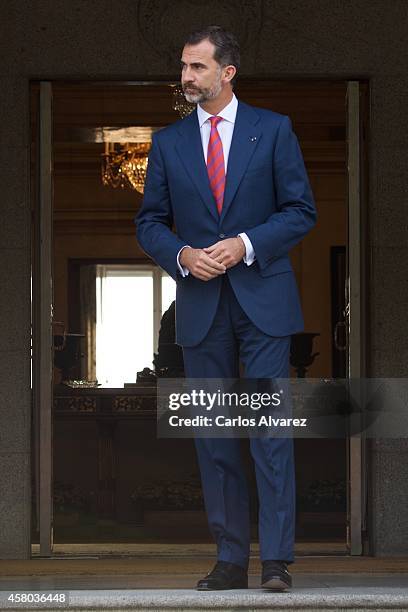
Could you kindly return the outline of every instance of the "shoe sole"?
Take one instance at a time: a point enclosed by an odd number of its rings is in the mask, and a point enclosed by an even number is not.
[[[277,591],[287,591],[291,589],[291,585],[288,584],[278,577],[273,577],[261,584],[261,587],[267,589]]]

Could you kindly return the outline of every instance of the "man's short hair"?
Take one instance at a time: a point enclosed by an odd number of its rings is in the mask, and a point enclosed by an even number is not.
[[[234,85],[240,65],[240,50],[238,42],[232,33],[215,24],[190,33],[185,42],[185,45],[195,45],[205,40],[209,40],[215,47],[214,54],[214,58],[220,66],[234,65],[237,72],[230,83]]]

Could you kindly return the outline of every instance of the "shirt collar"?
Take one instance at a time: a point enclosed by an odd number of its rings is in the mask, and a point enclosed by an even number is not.
[[[238,101],[234,93],[232,99],[217,115],[221,117],[225,120],[230,122],[234,124],[236,117],[238,105]],[[197,107],[197,112],[199,124],[200,128],[212,115],[208,113],[198,104]]]

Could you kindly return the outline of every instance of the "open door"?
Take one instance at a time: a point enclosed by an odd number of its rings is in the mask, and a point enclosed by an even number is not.
[[[53,228],[53,212],[52,201],[53,195],[52,172],[52,87],[50,82],[41,82],[39,87],[38,120],[38,146],[36,152],[36,183],[38,187],[34,214],[33,259],[33,404],[34,426],[34,455],[37,527],[40,535],[40,556],[48,556],[52,554],[53,539],[52,516],[53,507],[52,498],[52,410],[53,392],[52,388],[53,366],[53,333],[52,328],[53,306],[52,242]]]
[[[36,178],[38,185],[36,192],[33,286],[34,300],[34,389],[35,461],[37,524],[40,535],[40,556],[47,557],[53,554],[53,465],[57,482],[60,466],[68,463],[59,441],[67,438],[58,428],[58,415],[56,411],[55,445],[58,450],[53,457],[52,444],[53,431],[52,412],[53,330],[52,326],[54,294],[59,305],[58,292],[60,285],[68,286],[68,276],[58,275],[53,286],[53,260],[58,262],[53,251],[53,204],[58,207],[60,195],[58,167],[60,151],[57,146],[60,138],[78,138],[77,133],[70,137],[66,129],[70,120],[71,129],[83,125],[80,104],[74,85],[69,86],[70,96],[64,104],[72,111],[69,120],[63,116],[64,130],[58,131],[61,107],[60,102],[66,94],[60,84],[43,82],[35,85],[39,103],[36,160]],[[355,81],[347,83],[347,110],[348,174],[346,178],[344,164],[344,113],[345,85],[342,81],[334,92],[332,86],[323,92],[330,99],[335,98],[337,106],[335,128],[326,138],[325,146],[339,158],[337,172],[341,172],[341,181],[348,181],[348,239],[346,240],[345,202],[342,189],[336,199],[341,200],[342,222],[340,229],[326,244],[333,245],[347,245],[347,267],[346,326],[348,330],[347,357],[347,377],[356,378],[364,375],[363,335],[362,322],[364,286],[362,232],[364,228],[361,215],[362,171],[365,167],[361,162],[363,148],[362,129],[365,113],[361,113],[361,100],[364,96],[365,85]],[[347,440],[348,523],[347,540],[350,554],[361,554],[365,504],[364,441],[359,433]],[[277,110],[294,114],[307,142],[310,118],[302,119],[305,105],[299,103],[299,92],[303,91],[303,83],[283,89],[281,83],[261,85],[257,92],[252,82],[247,87],[250,103],[262,105],[267,100]],[[116,95],[109,95],[109,116],[118,117],[117,124],[124,125],[134,120],[135,104],[139,104],[137,117],[146,117],[146,97],[138,95],[131,97],[123,85],[115,82],[115,87],[121,87]],[[82,231],[81,240],[88,240],[88,251],[69,235],[69,248],[60,257],[85,260],[88,266],[90,257],[94,263],[106,263],[106,238],[90,241],[81,228],[80,207],[72,213],[77,215],[77,226]],[[118,472],[129,470],[129,451],[135,446],[127,422],[117,434],[117,451]],[[106,99],[103,95],[106,84],[92,85],[89,104],[95,106],[95,118],[86,117],[93,129],[105,125]],[[135,485],[125,481],[127,495],[117,498],[118,515],[134,538],[134,526],[128,518],[136,515],[129,499]],[[107,193],[93,211],[93,229],[100,223],[100,235],[106,236],[106,212],[104,205],[111,196]],[[325,97],[313,89],[308,106],[316,113],[324,111]],[[99,485],[99,473],[91,464],[88,490],[95,491]],[[305,257],[309,256],[312,263],[316,250],[310,249],[299,257],[299,271],[307,270]],[[165,102],[162,107],[156,107],[169,122],[174,119],[170,103]],[[120,111],[115,108],[116,100],[125,94],[130,107]],[[158,331],[160,323],[160,308],[154,311],[154,335]],[[85,152],[72,170],[74,180],[76,171],[80,172],[80,165],[87,157]],[[133,235],[127,258],[133,261],[135,248]],[[161,304],[160,284],[156,283],[155,304]],[[344,444],[340,447],[342,477],[344,482]],[[327,346],[331,347],[330,338],[332,328],[327,318]],[[160,124],[153,112],[146,121],[153,125]],[[309,305],[310,313],[315,311],[315,293]],[[313,107],[315,99],[322,100],[322,109]],[[54,174],[56,190],[53,203],[53,178]],[[139,422],[134,421],[135,432],[140,430]],[[100,151],[96,145],[92,152],[95,157]],[[56,547],[60,541],[57,524]],[[55,102],[54,116],[52,110],[52,94]],[[330,353],[326,350],[326,362],[330,361]],[[341,530],[344,526],[344,513],[341,520]],[[344,279],[344,266],[342,262],[341,274]],[[56,142],[52,141],[53,125]],[[128,211],[124,201],[123,214]],[[65,263],[60,270],[68,271]],[[55,160],[51,153],[55,145]],[[334,224],[330,216],[328,227]],[[320,147],[320,136],[315,140]],[[100,448],[105,448],[102,437]],[[326,192],[332,193],[331,185]],[[70,480],[75,481],[75,472]],[[307,287],[307,276],[303,283]],[[77,106],[72,108],[73,99]],[[118,217],[115,209],[113,218]]]
[[[345,314],[348,340],[347,347],[347,374],[350,379],[359,380],[365,376],[364,365],[364,353],[363,300],[364,295],[363,286],[364,278],[363,233],[364,227],[362,209],[362,195],[364,186],[363,175],[363,100],[361,85],[358,81],[350,81],[347,85],[347,148],[348,170],[348,236],[346,258],[346,309]],[[362,533],[365,527],[366,486],[364,454],[365,450],[364,432],[351,434],[348,441],[348,480],[349,484],[348,497],[348,519],[347,542],[351,555],[361,555],[363,551]]]

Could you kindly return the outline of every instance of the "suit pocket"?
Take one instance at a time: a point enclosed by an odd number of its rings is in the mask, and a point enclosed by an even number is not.
[[[279,259],[272,262],[262,269],[259,270],[259,272],[262,277],[266,277],[285,272],[292,272],[293,270],[290,261],[288,257],[284,257]]]

